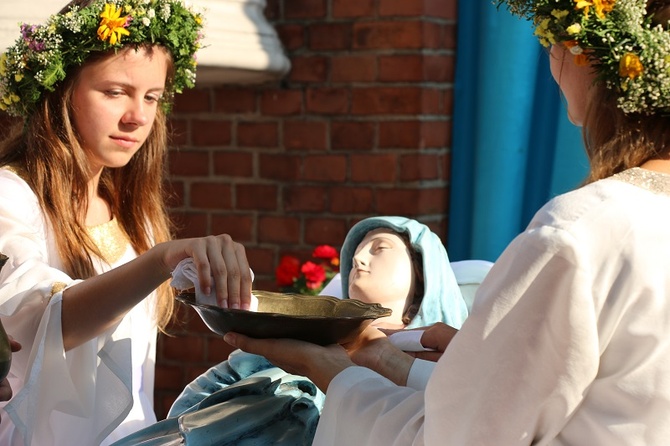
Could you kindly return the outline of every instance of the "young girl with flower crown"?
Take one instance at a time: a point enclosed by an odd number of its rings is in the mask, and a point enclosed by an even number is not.
[[[245,351],[260,354],[287,371],[308,377],[327,393],[314,445],[420,445],[670,445],[670,230],[670,6],[666,0],[498,0],[516,14],[531,18],[543,43],[550,45],[551,70],[565,97],[571,122],[582,127],[592,170],[585,186],[550,201],[501,255],[478,290],[472,310],[459,332],[450,341],[437,326],[428,328],[420,339],[423,345],[438,347],[444,352],[423,387],[412,383],[417,360],[393,347],[385,337],[373,329],[366,330],[356,342],[344,348],[337,346],[322,347],[293,340],[258,340],[229,332],[224,340]]]
[[[201,17],[176,0],[75,0],[41,26],[22,25],[20,39],[0,58],[0,108],[21,120],[0,147],[0,251],[10,258],[0,273],[0,315],[5,328],[24,348],[14,355],[9,378],[15,396],[5,405],[0,427],[0,445],[105,445],[156,421],[153,411],[153,386],[157,329],[164,329],[174,313],[174,302],[166,281],[181,260],[192,257],[203,293],[215,290],[219,305],[237,308],[249,308],[251,276],[244,249],[225,235],[172,241],[162,190],[167,149],[166,116],[173,94],[194,85],[196,52],[200,41]]]

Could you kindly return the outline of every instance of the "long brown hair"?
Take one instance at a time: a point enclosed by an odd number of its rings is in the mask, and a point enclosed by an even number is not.
[[[408,298],[401,320],[403,324],[408,325],[418,313],[424,297],[425,291],[423,258],[422,254],[411,245],[409,232],[396,232],[403,241],[408,251],[412,267],[412,272],[414,279],[414,292],[412,296]]]
[[[12,166],[28,183],[36,195],[44,212],[54,227],[57,247],[66,273],[75,278],[85,279],[96,275],[92,259],[102,255],[89,235],[84,222],[88,204],[87,193],[89,174],[87,158],[72,122],[72,95],[81,67],[71,72],[55,91],[46,94],[33,114],[24,122],[17,123],[11,130],[7,139],[0,144],[0,166]],[[164,199],[164,183],[168,141],[166,116],[159,106],[154,123],[146,141],[126,166],[114,169],[104,168],[99,181],[99,193],[107,202],[136,252],[143,253],[156,243],[171,239],[171,227]],[[166,282],[160,287],[158,295],[157,323],[162,331],[174,314],[174,300]],[[108,56],[105,52],[89,56],[85,65]],[[154,51],[154,47],[146,46],[148,52]],[[133,51],[132,47],[120,51]]]
[[[632,167],[637,167],[649,160],[670,157],[670,113],[643,114],[637,113],[625,114],[617,105],[617,96],[616,92],[606,88],[602,82],[595,82],[589,93],[589,104],[584,122],[583,131],[585,145],[591,168],[587,183],[602,179]],[[652,15],[654,23],[663,25],[667,31],[670,17],[670,3],[666,0],[649,0],[647,9],[648,14]]]

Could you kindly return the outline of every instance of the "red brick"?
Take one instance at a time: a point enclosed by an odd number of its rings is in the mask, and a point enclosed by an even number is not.
[[[258,241],[260,242],[289,244],[298,242],[300,238],[300,222],[298,218],[282,217],[260,217],[258,223]]]
[[[168,132],[171,146],[182,146],[188,144],[189,129],[188,120],[184,119],[177,119],[173,117],[168,120]]]
[[[441,23],[423,22],[422,41],[422,45],[424,49],[443,49],[444,47],[445,34],[446,26]]]
[[[356,150],[371,150],[375,144],[375,135],[376,123],[370,122],[336,122],[331,123],[331,141],[333,149]]]
[[[254,218],[249,215],[232,215],[227,213],[225,214],[216,214],[212,215],[212,234],[228,234],[237,242],[253,242],[253,230]]]
[[[214,111],[223,113],[234,114],[241,114],[256,113],[256,93],[254,90],[243,88],[228,88],[219,88],[214,91],[214,95],[215,99],[214,104]]]
[[[332,2],[332,16],[335,18],[358,18],[374,16],[375,14],[375,0],[338,0]]]
[[[405,155],[400,158],[400,171],[399,176],[401,181],[411,181],[434,180],[439,178],[440,157],[434,154],[428,155],[420,155]]]
[[[291,0],[284,3],[284,16],[286,19],[307,18],[318,18],[325,17],[327,10],[327,4],[326,0]]]
[[[418,147],[423,148],[444,148],[450,146],[451,123],[446,121],[426,121],[421,123],[421,135]]]
[[[274,274],[276,264],[274,260],[275,258],[275,249],[253,248],[247,248],[246,251],[249,264],[254,272],[255,276],[261,275]],[[256,280],[254,280],[254,284],[256,284]],[[254,285],[254,289],[258,287]]]
[[[379,80],[383,82],[415,82],[424,80],[424,73],[423,56],[416,54],[411,54],[407,55],[401,55],[379,56]]]
[[[213,162],[214,174],[217,175],[241,177],[251,177],[253,174],[253,153],[237,151],[231,152],[215,152],[213,155]]]
[[[314,51],[324,51],[347,50],[352,49],[352,25],[349,23],[319,23],[308,26],[308,44],[310,49]]]
[[[276,122],[240,122],[237,126],[237,139],[239,147],[276,147],[278,144],[278,131]]]
[[[230,354],[235,348],[229,344],[223,341],[220,337],[208,339],[207,359],[208,363],[213,365],[221,362],[227,360]],[[201,372],[197,375],[199,375],[203,372]]]
[[[255,184],[238,184],[236,187],[236,208],[238,209],[260,211],[273,211],[277,209],[277,188],[275,185]]]
[[[319,182],[341,182],[345,180],[346,176],[346,158],[343,156],[329,155],[321,155],[317,156],[308,156],[304,158],[303,173],[304,180]]]
[[[154,386],[156,390],[182,390],[175,388],[180,385],[174,383],[181,383],[184,375],[183,368],[179,366],[169,365],[159,365],[156,367],[155,380],[155,384]]]
[[[293,115],[301,113],[302,109],[302,91],[298,90],[274,90],[262,92],[261,100],[261,115]]]
[[[440,159],[441,177],[446,180],[451,180],[451,152],[441,155]]]
[[[375,194],[377,205],[377,212],[382,215],[402,215],[410,217],[414,217],[422,214],[445,213],[447,208],[447,203],[448,193],[445,187],[440,188],[422,189],[376,189]]]
[[[284,212],[322,212],[326,209],[327,189],[322,187],[294,186],[285,187],[284,194]]]
[[[301,48],[305,45],[305,30],[303,25],[299,24],[277,24],[275,27],[279,38],[285,49],[289,51]]]
[[[273,180],[286,181],[293,181],[299,179],[300,165],[300,158],[297,156],[288,156],[284,154],[261,154],[259,157],[259,174],[261,178]]]
[[[211,183],[205,183],[199,182],[191,185],[191,189],[190,202],[192,207],[204,209],[231,209],[232,205],[231,192],[231,187],[229,184]]]
[[[379,148],[414,148],[419,146],[421,123],[418,121],[388,121],[379,123]]]
[[[344,55],[340,56],[334,56],[331,60],[331,82],[369,82],[374,81],[377,77],[377,57],[370,55]]]
[[[423,80],[434,82],[453,82],[455,73],[454,58],[452,55],[440,54],[442,55],[427,55],[423,56],[423,76]]]
[[[163,357],[167,360],[176,360],[182,362],[202,361],[204,358],[203,339],[198,337],[165,337],[162,348]]]
[[[194,89],[186,89],[183,93],[176,95],[173,107],[173,113],[189,113],[208,112],[211,110],[210,91],[209,89],[196,88]]]
[[[254,289],[260,290],[273,291],[277,292],[280,291],[276,284],[274,276],[273,278],[266,277],[260,277],[254,281]]]
[[[191,128],[191,138],[195,146],[216,146],[229,145],[231,142],[231,125],[230,121],[222,120],[202,120],[198,119],[192,121]]]
[[[405,0],[379,0],[379,16],[416,16],[456,20],[457,16],[456,9],[457,0],[417,0],[409,2]]]
[[[349,112],[349,90],[342,88],[312,88],[307,90],[306,101],[306,111],[321,114],[343,114]]]
[[[294,56],[291,60],[291,69],[289,75],[289,80],[293,82],[323,82],[327,80],[328,66],[328,58],[317,56],[308,56],[304,57]]]
[[[170,181],[164,181],[164,192],[166,199],[168,208],[177,208],[183,206],[184,202],[185,190],[185,186],[183,182],[175,180]]]
[[[371,189],[367,188],[356,188],[343,186],[331,188],[330,193],[330,211],[337,214],[370,214],[373,210],[373,194]]]
[[[458,0],[423,0],[424,6],[424,11],[426,16],[448,19],[453,20],[457,20],[458,14],[457,10]]]
[[[353,49],[419,49],[423,48],[424,30],[422,21],[407,21],[397,22],[393,21],[385,22],[373,21],[375,22],[361,22],[353,24]]]
[[[413,115],[423,112],[422,105],[422,89],[414,87],[371,87],[369,88],[357,88],[352,91],[352,100],[351,113],[357,115],[396,114],[409,114]]]
[[[327,244],[339,246],[344,239],[348,231],[348,226],[345,220],[337,219],[315,218],[313,219],[306,219],[305,224],[305,242],[315,246],[323,244]]]
[[[266,5],[263,12],[266,18],[271,22],[281,18],[281,4],[281,0],[267,0]]]
[[[381,155],[351,155],[351,181],[358,183],[373,183],[392,182],[396,180],[397,163],[397,159],[396,155],[386,154]]]
[[[442,48],[455,51],[457,47],[457,26],[448,24],[444,26],[443,36],[443,40],[441,46]]]
[[[443,91],[439,89],[431,89],[427,88],[422,90],[421,94],[422,112],[425,114],[445,114],[446,112],[444,105],[443,96]]]
[[[453,92],[452,88],[442,91],[442,105],[445,115],[453,115],[454,101]]]
[[[327,147],[327,123],[322,121],[284,121],[283,137],[284,139],[283,144],[286,149],[291,150],[325,150]]]
[[[198,176],[206,176],[209,172],[209,152],[201,151],[171,151],[169,157],[169,171],[171,175]]]
[[[207,214],[196,212],[182,212],[176,213],[174,212],[170,214],[176,227],[176,234],[178,238],[183,238],[200,237],[208,235],[208,221]]]

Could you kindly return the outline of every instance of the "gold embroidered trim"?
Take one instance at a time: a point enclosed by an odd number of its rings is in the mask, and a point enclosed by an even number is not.
[[[56,294],[64,290],[67,286],[68,285],[62,282],[55,282],[52,286],[51,290],[51,294],[50,297],[52,297]]]
[[[125,232],[122,229],[114,216],[109,222],[87,228],[88,233],[100,251],[104,261],[111,265],[120,260],[128,248],[129,240]]]
[[[612,178],[631,184],[650,191],[654,193],[666,195],[670,196],[670,175],[658,172],[635,167],[624,171],[614,175]]]

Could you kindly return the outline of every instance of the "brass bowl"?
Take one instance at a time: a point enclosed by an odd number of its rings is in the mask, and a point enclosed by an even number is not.
[[[375,319],[391,315],[391,310],[378,304],[370,304],[351,299],[339,299],[328,296],[311,296],[254,290],[253,294],[258,298],[258,308],[256,312],[232,309],[224,309],[217,306],[196,303],[194,293],[182,293],[176,296],[178,300],[193,307],[210,330],[222,336],[230,330],[256,338],[290,338],[302,340],[321,345],[326,345],[336,343],[343,344],[352,340],[370,323]]]

